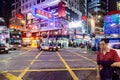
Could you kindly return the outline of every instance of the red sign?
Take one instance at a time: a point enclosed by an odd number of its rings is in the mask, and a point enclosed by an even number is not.
[[[110,15],[115,14],[120,14],[120,11],[111,11],[106,14]]]
[[[65,9],[65,3],[61,1],[60,3],[59,1],[58,8],[58,13],[59,17],[65,17],[66,16]]]
[[[82,16],[82,20],[86,21],[85,20],[88,18],[86,16]]]
[[[17,18],[20,19],[24,18],[23,17],[23,16],[20,12],[18,15],[17,13]]]

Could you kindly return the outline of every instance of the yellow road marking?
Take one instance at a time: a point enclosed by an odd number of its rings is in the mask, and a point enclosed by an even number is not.
[[[90,70],[96,70],[96,68],[72,68],[72,70],[85,70],[83,71]]]
[[[56,52],[59,57],[67,69],[74,80],[80,80],[78,78],[72,70],[67,63],[62,57],[59,52]]]
[[[63,69],[65,68],[61,69],[63,68],[59,69],[61,68],[57,69],[33,69],[29,70],[31,69],[27,70],[27,72],[37,71],[35,72],[44,71],[64,71],[68,69]],[[96,70],[96,68],[71,68],[71,70],[85,70],[83,71],[90,70]],[[1,73],[16,72],[23,72],[25,70],[11,70],[7,71],[2,71]]]
[[[72,52],[72,53],[85,59],[94,63],[95,64],[97,64],[96,61],[93,60],[82,55],[77,53]],[[71,52],[70,50],[69,52]],[[68,51],[68,50],[67,49],[67,51]]]
[[[12,80],[23,80],[20,78],[15,76],[15,75],[9,73],[5,73],[3,74],[7,79]]]
[[[9,62],[6,60],[0,60],[0,62]]]
[[[24,69],[22,73],[17,77],[22,78],[24,78],[22,77],[26,74],[30,67],[35,61],[42,53],[44,51],[41,51],[35,58],[35,59],[31,61],[28,67]]]

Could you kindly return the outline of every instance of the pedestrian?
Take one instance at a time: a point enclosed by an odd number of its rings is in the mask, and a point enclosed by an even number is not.
[[[114,68],[110,66],[112,65],[110,64],[113,64],[115,62],[120,62],[120,58],[115,50],[111,49],[108,48],[108,41],[109,43],[108,39],[101,39],[100,44],[100,51],[98,51],[97,56],[97,66],[98,64],[97,69],[97,80],[120,80],[118,79],[114,79],[114,75],[113,77],[114,72]]]

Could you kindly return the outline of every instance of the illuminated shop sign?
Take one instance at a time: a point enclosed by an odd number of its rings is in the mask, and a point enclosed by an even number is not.
[[[115,15],[105,16],[104,21],[104,33],[107,34],[119,34],[120,30],[119,29],[119,22],[120,24],[119,18],[119,14],[113,14]]]
[[[120,14],[120,11],[118,10],[114,11],[111,11],[107,13],[107,15],[118,14]]]
[[[39,8],[35,7],[32,8],[32,13],[35,17],[45,19],[50,20],[54,20],[54,15],[50,13],[49,12]]]

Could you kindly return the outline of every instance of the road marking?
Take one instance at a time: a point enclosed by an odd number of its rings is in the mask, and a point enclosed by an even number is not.
[[[97,64],[96,61],[93,60],[84,56],[77,53],[73,53],[89,61],[95,63],[93,64]]]
[[[12,74],[8,73],[5,73],[3,74],[7,79],[12,80],[22,80],[22,79]]]
[[[97,64],[96,61],[93,60],[89,58],[82,55],[81,54],[70,51],[67,50],[67,51],[72,53],[85,59],[95,64]]]
[[[74,80],[80,80],[78,78],[72,70],[67,63],[60,54],[59,52],[56,52],[59,57],[67,69]]]
[[[0,60],[0,62],[9,62],[6,60]]]
[[[27,52],[31,51],[32,50],[27,50],[27,51],[20,53],[19,54],[12,57],[10,57],[4,60],[9,60],[14,58],[18,56],[26,53]]]
[[[31,72],[34,71],[38,72],[43,71],[66,71],[68,69],[60,68],[62,69],[58,68],[60,69],[31,69],[27,70],[27,72]],[[96,68],[71,68],[71,70],[77,70],[75,71],[79,70],[77,71],[82,70],[86,71],[89,70],[96,70]],[[23,72],[25,70],[10,70],[8,71],[1,71],[1,73],[5,73],[14,72]]]
[[[27,52],[31,51],[32,50],[28,50],[26,51],[21,53],[18,55],[22,55],[26,53]]]
[[[42,53],[44,51],[41,51],[35,58],[35,59],[31,61],[28,67],[24,69],[22,73],[17,77],[22,78],[24,78],[22,77],[26,74],[30,67],[35,61]]]
[[[72,70],[85,70],[83,71],[92,70],[96,70],[96,68],[72,68]]]

